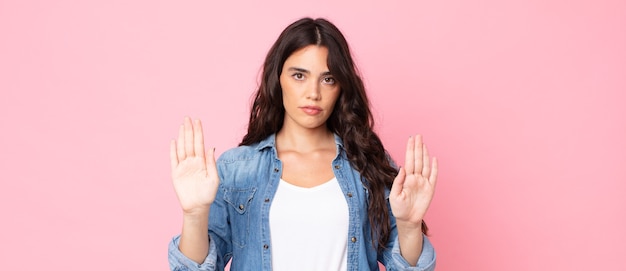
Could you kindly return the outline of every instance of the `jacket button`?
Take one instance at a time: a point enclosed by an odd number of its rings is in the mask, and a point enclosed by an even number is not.
[[[237,207],[241,210],[244,210],[244,206],[245,205],[241,204]]]
[[[267,244],[264,244],[263,247],[263,249],[267,250],[269,247]]]
[[[347,196],[351,198],[353,196],[352,193],[347,193]]]
[[[265,203],[266,201],[266,203],[270,201],[270,199],[269,198],[265,198],[264,201]]]
[[[357,238],[356,237],[352,237],[351,240],[354,244],[357,240]]]
[[[339,165],[335,165],[336,170],[337,169],[340,169],[340,166]]]
[[[274,172],[279,172],[279,169],[278,168],[274,168]]]

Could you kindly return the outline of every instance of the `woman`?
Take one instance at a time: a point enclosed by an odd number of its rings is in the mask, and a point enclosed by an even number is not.
[[[334,25],[323,19],[304,18],[288,26],[281,34],[266,57],[261,80],[251,112],[247,133],[238,147],[227,151],[215,162],[213,148],[205,152],[201,122],[187,118],[179,130],[178,140],[171,141],[171,159],[173,183],[184,214],[182,234],[173,239],[169,248],[170,269],[175,270],[221,270],[232,257],[231,270],[378,270],[378,260],[389,270],[434,270],[435,256],[433,247],[425,236],[427,229],[423,219],[433,196],[437,173],[437,161],[433,158],[432,163],[420,135],[408,138],[405,166],[395,169],[379,138],[372,130],[373,122],[365,89],[354,64],[346,40]]]

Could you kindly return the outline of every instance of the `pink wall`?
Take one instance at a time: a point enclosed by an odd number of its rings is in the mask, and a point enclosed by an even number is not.
[[[285,25],[302,16],[324,16],[335,22],[348,37],[370,90],[381,136],[394,157],[400,158],[408,134],[422,133],[442,165],[438,191],[427,218],[438,254],[438,270],[626,270],[626,196],[626,4],[622,1],[603,0],[595,1],[496,1],[423,1],[413,4],[384,1],[336,3],[332,1],[279,1],[250,4],[239,1],[100,1],[0,1],[0,212],[2,216],[0,258],[3,270],[85,270],[167,270],[166,247],[170,238],[180,230],[181,215],[169,178],[168,146],[185,114],[203,119],[209,140],[220,152],[236,144],[244,131],[249,101],[264,54]]]

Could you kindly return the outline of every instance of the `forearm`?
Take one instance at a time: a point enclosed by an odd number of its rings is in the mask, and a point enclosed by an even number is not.
[[[410,225],[405,225],[399,221],[397,225],[398,235],[398,240],[400,249],[400,253],[405,260],[412,266],[416,266],[419,259],[421,255],[423,243],[423,234],[421,224],[419,222],[418,226]]]
[[[190,214],[183,214],[183,223],[182,232],[180,238],[179,249],[185,256],[199,264],[203,263],[209,252],[208,218],[210,208],[208,210]]]

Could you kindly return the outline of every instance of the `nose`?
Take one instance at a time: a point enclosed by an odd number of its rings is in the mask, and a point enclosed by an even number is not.
[[[307,93],[307,98],[316,101],[321,99],[321,95],[320,88],[321,83],[317,82],[310,82],[312,83],[308,86]]]

